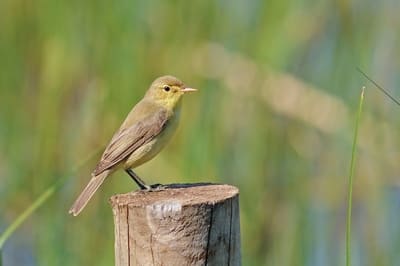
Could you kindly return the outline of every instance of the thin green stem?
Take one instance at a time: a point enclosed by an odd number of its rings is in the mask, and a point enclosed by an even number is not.
[[[400,105],[400,102],[396,99],[388,92],[381,86],[371,78],[359,68],[357,66],[357,70],[373,84],[382,92],[394,102],[398,105]]]
[[[22,223],[36,210],[45,202],[47,201],[47,199],[51,197],[58,188],[62,184],[64,180],[60,179],[52,185],[41,194],[27,209],[16,218],[13,222],[2,234],[0,238],[0,250],[1,250],[5,242]]]
[[[60,178],[49,186],[44,192],[40,194],[38,198],[21,213],[2,233],[0,236],[0,253],[5,243],[8,239],[19,227],[25,220],[48,200],[67,180],[70,175],[66,175],[68,177]],[[98,150],[89,155],[86,159],[82,160],[82,162],[71,172],[73,173],[77,171],[91,159],[100,152],[100,148]],[[0,265],[1,266],[1,260]]]
[[[361,114],[363,105],[364,97],[365,87],[363,87],[361,92],[358,110],[356,118],[356,121],[353,141],[352,148],[349,179],[348,188],[348,204],[347,213],[346,236],[346,266],[351,266],[351,235],[352,203],[353,183],[355,166],[356,150],[357,143],[358,137],[358,132]]]

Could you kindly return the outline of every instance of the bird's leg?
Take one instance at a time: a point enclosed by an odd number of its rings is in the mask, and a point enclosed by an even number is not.
[[[147,185],[132,169],[125,169],[126,173],[135,181],[142,191],[143,190],[152,190],[151,186]]]
[[[131,169],[125,169],[125,170],[128,174],[137,184],[140,188],[141,190],[152,191],[157,191],[165,189],[165,186],[161,184],[148,185]]]

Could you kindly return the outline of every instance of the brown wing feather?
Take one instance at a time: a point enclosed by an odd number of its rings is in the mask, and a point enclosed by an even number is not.
[[[97,175],[110,168],[127,158],[130,154],[143,145],[149,142],[161,132],[165,126],[168,120],[167,111],[162,109],[154,114],[145,118],[128,128],[121,130],[115,134],[103,154],[101,159],[93,172],[93,175]]]

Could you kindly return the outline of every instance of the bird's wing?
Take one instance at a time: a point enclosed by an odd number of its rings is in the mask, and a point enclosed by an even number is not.
[[[166,110],[162,109],[146,117],[127,128],[121,129],[115,134],[103,154],[101,159],[92,174],[94,175],[98,175],[122,161],[133,152],[140,147],[150,141],[160,133],[166,125],[168,121],[168,115]]]

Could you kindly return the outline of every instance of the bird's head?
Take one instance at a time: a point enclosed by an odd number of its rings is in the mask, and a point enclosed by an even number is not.
[[[151,100],[159,104],[168,109],[174,109],[180,101],[181,97],[188,92],[193,92],[197,90],[186,86],[183,82],[176,78],[172,76],[163,76],[158,78],[152,83],[145,96],[146,98]]]

